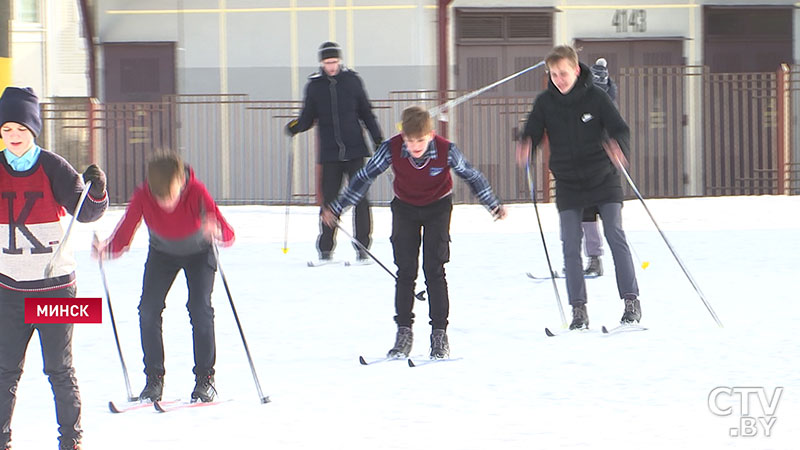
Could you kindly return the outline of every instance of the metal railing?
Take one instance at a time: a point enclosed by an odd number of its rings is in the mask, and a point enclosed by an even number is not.
[[[254,101],[243,95],[175,95],[156,103],[99,104],[87,99],[61,99],[41,105],[46,129],[37,142],[61,154],[80,169],[97,160],[107,172],[112,203],[127,202],[135,186],[143,181],[147,157],[162,148],[177,149],[221,204],[283,204],[288,200],[295,204],[316,204],[319,170],[316,163],[317,135],[313,129],[289,139],[284,130],[286,123],[299,114],[302,101]],[[700,66],[621,68],[619,79],[619,109],[633,131],[630,174],[646,197],[680,197],[688,195],[740,195],[777,193],[783,175],[790,194],[800,192],[800,137],[795,133],[800,115],[800,69],[795,65],[788,74],[786,107],[778,108],[776,73],[734,74],[712,74]],[[514,131],[524,125],[534,98],[477,96],[437,119],[446,119],[447,136],[458,145],[469,161],[486,175],[498,195],[506,202],[527,202],[530,198],[525,171],[515,166]],[[395,91],[386,99],[372,99],[373,109],[386,138],[398,132],[397,126],[402,110],[413,103],[430,108],[439,104],[438,91]],[[553,189],[545,152],[538,152],[535,161],[538,197],[549,202]],[[379,178],[369,192],[372,203],[386,203],[392,199],[392,172]],[[459,204],[476,202],[465,183],[455,181],[454,198]],[[778,168],[778,124],[789,143]],[[292,191],[288,192],[289,152],[293,152]],[[449,99],[464,94],[452,91]]]

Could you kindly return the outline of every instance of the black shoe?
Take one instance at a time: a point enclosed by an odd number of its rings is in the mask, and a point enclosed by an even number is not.
[[[59,450],[81,450],[80,440],[73,438],[66,438],[68,439],[61,438],[59,446]]]
[[[396,335],[396,340],[394,345],[387,354],[387,358],[406,358],[409,356],[413,343],[413,330],[409,327],[403,326],[399,326]]]
[[[162,399],[163,388],[164,384],[163,375],[147,375],[146,385],[139,396],[139,401],[150,401],[154,402]]]
[[[584,276],[603,276],[603,268],[602,261],[598,255],[590,257],[587,265],[583,272]]]
[[[370,260],[370,256],[369,255],[365,250],[361,249],[359,249],[357,253],[357,261],[361,263],[362,263],[366,262]]]
[[[325,261],[330,261],[332,258],[333,251],[321,251],[320,254],[320,260]]]
[[[576,330],[588,329],[589,322],[588,315],[585,302],[577,303],[572,306],[572,310],[573,320],[569,327],[570,330]]]
[[[449,358],[450,351],[448,338],[445,330],[441,329],[433,329],[430,337],[431,343],[430,359],[442,359]]]
[[[623,299],[625,304],[625,310],[622,317],[620,321],[623,324],[629,324],[638,323],[641,318],[641,310],[640,303],[639,299],[635,296],[627,296]]]
[[[196,375],[196,384],[192,393],[191,394],[191,398],[192,402],[212,402],[217,394],[214,385],[214,375]]]

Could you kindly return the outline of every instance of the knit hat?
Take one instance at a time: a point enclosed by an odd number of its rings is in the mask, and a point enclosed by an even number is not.
[[[10,122],[20,123],[30,130],[34,137],[39,135],[42,125],[38,98],[32,88],[7,87],[0,98],[0,125]]]
[[[341,48],[338,44],[334,42],[329,41],[323,43],[319,48],[319,60],[322,61],[326,59],[333,58],[341,58]]]
[[[606,66],[606,60],[603,58],[599,58],[594,65],[592,65],[590,69],[592,74],[594,84],[606,84],[608,79],[608,70]]]

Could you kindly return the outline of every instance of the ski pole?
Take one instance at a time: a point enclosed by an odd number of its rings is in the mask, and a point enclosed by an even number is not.
[[[103,264],[103,256],[101,253],[98,257],[98,262],[105,294],[107,306],[118,353],[123,373],[127,395],[128,401],[132,402],[138,400],[138,397],[133,396],[132,392],[127,368],[123,356],[120,342],[114,316],[113,309],[111,304],[109,290],[106,276]],[[96,231],[92,239],[96,244],[99,240]]]
[[[448,110],[477,96],[491,89],[526,73],[536,68],[545,64],[545,60],[543,60],[531,66],[490,84],[442,104],[431,108],[429,112],[431,117],[435,117],[443,112]]]
[[[697,284],[687,268],[669,241],[661,228],[656,221],[631,177],[619,158],[615,156],[616,162],[616,166],[620,168],[629,184],[636,195],[670,251],[676,260],[682,270],[709,312],[719,327],[723,327],[723,325]]]
[[[336,227],[349,238],[355,244],[375,261],[379,265],[397,281],[397,276],[393,273],[379,260],[361,243],[355,239],[346,231],[341,227],[337,220]],[[415,294],[415,298],[421,301],[425,301],[425,289]]]
[[[44,270],[44,274],[45,278],[51,278],[55,269],[55,263],[71,234],[72,227],[78,216],[88,194],[92,184],[92,182],[90,181],[85,185],[67,228],[57,248],[50,259]]]
[[[260,385],[248,345],[246,341],[240,321],[234,304],[227,280],[221,265],[217,245],[212,242],[212,246],[218,269],[235,319],[244,347],[250,368],[256,387],[260,402],[264,404],[271,402],[268,396],[264,396]]]
[[[557,285],[555,279],[555,273],[552,267],[551,261],[547,247],[546,241],[544,235],[539,213],[536,199],[535,186],[529,157],[526,163],[526,168],[532,200],[539,229],[543,247],[547,262],[551,280],[555,295],[561,319],[562,319],[562,327],[565,328],[568,326],[565,315]]]
[[[293,156],[294,152],[292,147],[289,152],[288,163],[288,172],[287,176],[288,180],[287,193],[287,199],[285,213],[285,227],[283,251],[285,255],[288,251],[288,244],[289,222],[289,216],[290,208],[292,197],[292,190],[293,186],[292,182],[293,174]]]

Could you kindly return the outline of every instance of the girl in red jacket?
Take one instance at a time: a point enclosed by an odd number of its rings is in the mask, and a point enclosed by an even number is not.
[[[165,370],[162,331],[162,315],[167,294],[178,272],[183,268],[187,283],[189,296],[187,307],[192,325],[196,384],[191,396],[192,401],[211,402],[216,394],[214,383],[215,347],[214,310],[211,304],[211,295],[217,266],[213,246],[213,241],[229,247],[234,241],[234,233],[203,184],[195,178],[192,169],[184,165],[176,154],[155,157],[148,165],[147,182],[136,189],[124,215],[109,240],[95,244],[94,255],[105,258],[116,258],[127,250],[143,217],[150,236],[149,250],[144,272],[142,295],[139,305],[140,325],[146,384],[140,396],[141,400],[159,401],[162,396]]]

